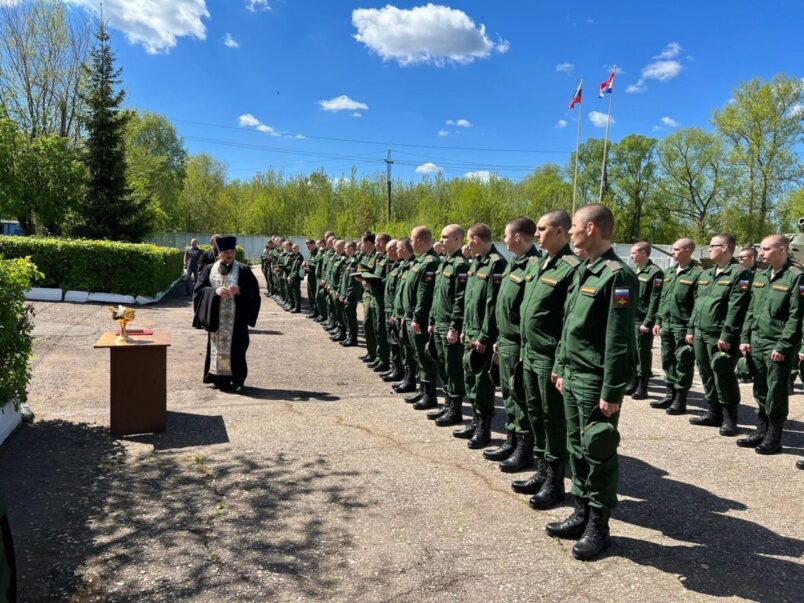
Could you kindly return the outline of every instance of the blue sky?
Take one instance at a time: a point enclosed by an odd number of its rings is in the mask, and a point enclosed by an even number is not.
[[[603,137],[607,102],[596,97],[612,63],[619,67],[613,99],[611,137],[614,141],[633,133],[662,137],[682,126],[710,127],[711,111],[726,105],[737,83],[755,76],[770,78],[778,72],[804,77],[799,29],[804,21],[803,0],[634,2],[458,1],[446,4],[287,0],[174,0],[154,3],[135,0],[105,0],[104,4],[127,91],[127,105],[164,114],[173,121],[191,153],[207,152],[226,164],[230,178],[247,178],[272,166],[292,175],[323,167],[333,178],[347,173],[354,163],[362,175],[384,170],[387,150],[392,150],[395,177],[417,181],[439,169],[448,177],[490,172],[517,180],[547,161],[565,165],[575,144],[578,110],[568,111],[568,102],[581,77],[585,81],[580,138]],[[94,0],[67,0],[75,6],[95,6]]]

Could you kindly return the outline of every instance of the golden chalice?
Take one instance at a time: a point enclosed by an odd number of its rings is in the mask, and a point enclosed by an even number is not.
[[[131,308],[120,305],[116,307],[106,307],[112,315],[112,319],[117,322],[120,328],[120,335],[116,337],[116,343],[119,344],[127,343],[133,341],[127,334],[126,328],[128,324],[134,320],[135,316],[135,310]]]

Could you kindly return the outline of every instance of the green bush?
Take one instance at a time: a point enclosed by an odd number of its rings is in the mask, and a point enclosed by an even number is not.
[[[31,261],[23,258],[4,260],[0,254],[0,407],[8,400],[15,400],[18,404],[27,400],[27,388],[31,374],[30,358],[32,352],[33,308],[25,303],[24,294],[31,286],[33,280],[42,276]]]
[[[34,237],[0,236],[0,254],[8,258],[22,258],[29,257],[43,274],[34,284],[40,287],[49,287],[81,291],[153,296],[169,287],[181,274],[183,266],[183,252],[177,249],[160,247],[150,244],[137,244],[103,241]]]

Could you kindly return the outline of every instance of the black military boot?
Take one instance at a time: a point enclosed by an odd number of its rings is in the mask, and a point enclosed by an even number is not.
[[[776,454],[782,451],[782,434],[785,419],[769,419],[768,423],[768,427],[762,442],[755,448],[755,452],[759,454],[766,455]]]
[[[345,330],[339,330],[329,338],[333,341],[340,342],[346,340],[346,334]]]
[[[698,426],[707,426],[720,427],[722,423],[722,408],[720,404],[705,400],[709,407],[709,408],[703,416],[690,418],[688,423]]]
[[[635,376],[631,381],[624,391],[624,395],[628,395],[630,396],[636,391],[638,384],[638,377]]]
[[[584,532],[588,522],[590,513],[590,509],[588,505],[588,501],[576,497],[575,502],[575,508],[573,514],[561,522],[552,522],[547,524],[545,529],[548,535],[560,538],[579,538]]]
[[[434,421],[444,415],[449,410],[450,398],[448,395],[444,404],[434,410],[432,410],[426,414],[426,419]]]
[[[340,345],[344,347],[356,347],[358,344],[358,339],[356,334],[354,334],[340,342]]]
[[[416,389],[414,389],[410,395],[404,397],[404,401],[407,403],[412,404],[419,401],[423,395],[423,383],[420,381],[418,381],[418,385]],[[416,381],[414,378],[414,384]]]
[[[529,505],[534,509],[538,510],[549,509],[565,499],[564,477],[565,463],[562,461],[556,461],[547,464],[547,469],[544,481],[537,494],[529,499]]]
[[[757,426],[755,431],[747,437],[736,441],[737,446],[747,448],[756,448],[763,440],[768,427],[768,418],[761,416],[757,416]]]
[[[382,377],[383,381],[388,382],[392,382],[399,381],[404,378],[405,374],[404,367],[400,364],[395,364],[392,369]]]
[[[513,491],[522,494],[536,494],[541,488],[546,476],[547,464],[539,455],[535,457],[536,470],[533,475],[526,480],[514,480],[511,485]]]
[[[593,559],[609,548],[611,544],[609,526],[610,511],[607,509],[590,508],[589,519],[583,534],[579,540],[572,548],[572,554],[575,559],[585,561]]]
[[[467,445],[471,449],[477,449],[486,447],[490,443],[491,435],[491,426],[492,416],[480,417],[477,423],[474,433]]]
[[[660,409],[666,409],[670,407],[676,395],[676,390],[673,385],[666,385],[666,393],[665,397],[660,400],[655,400],[650,402],[651,408]]]
[[[469,439],[473,436],[478,424],[480,420],[478,413],[474,412],[472,420],[464,427],[459,429],[453,430],[452,435],[457,438],[464,439]]]
[[[804,459],[796,461],[796,468],[800,470],[804,470]]]
[[[392,385],[392,389],[397,393],[408,393],[416,390],[416,383],[414,370],[408,367],[405,367],[403,380],[399,383]]]
[[[648,398],[648,387],[650,376],[642,376],[638,378],[638,384],[636,389],[631,396],[633,400],[642,400]]]
[[[529,432],[525,433],[516,433],[516,445],[514,450],[510,456],[501,462],[499,466],[501,471],[507,473],[517,472],[533,466],[534,461],[533,440],[533,435]]]
[[[738,419],[738,412],[739,404],[734,404],[732,405],[725,405],[723,408],[723,421],[719,431],[721,436],[730,437],[737,435],[737,431],[738,427],[737,423]]]
[[[379,361],[372,367],[371,367],[373,371],[379,375],[383,375],[390,370],[389,364],[381,361]]]
[[[483,456],[486,460],[493,461],[501,461],[507,459],[513,452],[516,445],[516,432],[512,430],[508,430],[506,440],[497,448],[490,450],[483,451]]]
[[[462,416],[463,396],[451,396],[448,401],[447,407],[447,411],[442,415],[436,419],[435,424],[438,426],[447,426],[456,425],[462,422]]]
[[[687,390],[676,390],[675,396],[670,406],[666,410],[667,415],[681,415],[686,413],[687,395]]]
[[[434,408],[438,406],[438,401],[435,381],[431,381],[427,382],[422,382],[422,397],[418,402],[414,403],[413,408],[416,410],[426,410]]]

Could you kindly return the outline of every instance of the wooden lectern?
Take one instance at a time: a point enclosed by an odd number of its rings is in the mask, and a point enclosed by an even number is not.
[[[166,425],[166,387],[167,347],[171,346],[170,335],[166,332],[155,332],[151,335],[130,336],[131,342],[117,344],[115,332],[105,332],[95,344],[94,348],[110,348],[110,434],[117,436],[147,433],[164,433]]]

